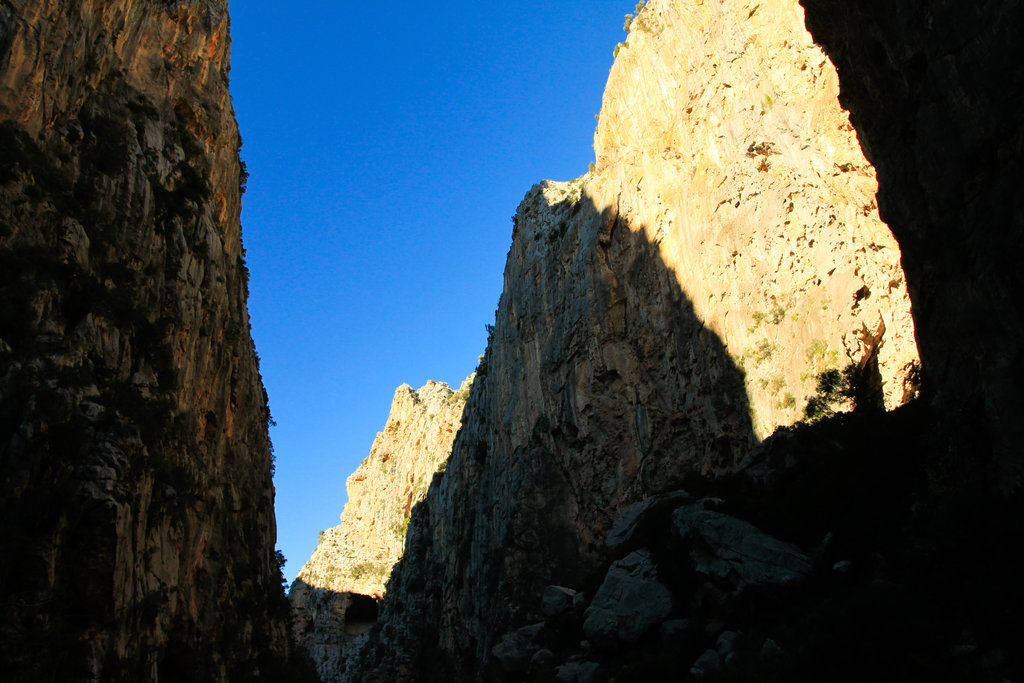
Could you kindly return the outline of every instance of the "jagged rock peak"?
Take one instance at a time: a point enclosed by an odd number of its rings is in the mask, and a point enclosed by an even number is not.
[[[462,425],[462,415],[473,379],[471,374],[456,391],[443,382],[429,381],[417,390],[405,383],[395,389],[387,421],[370,447],[370,453],[346,480],[348,500],[341,515],[341,524],[325,530],[312,555],[299,571],[298,580],[311,587],[382,597],[392,565],[401,557],[412,508],[424,498],[434,474],[442,470],[452,452],[452,444]]]
[[[348,500],[341,515],[341,524],[322,532],[317,548],[298,574],[298,580],[314,587],[381,597],[392,566],[401,556],[411,508],[423,498],[435,474],[443,470],[451,452],[452,444],[461,426],[462,415],[473,379],[471,374],[455,392],[446,383],[430,381],[416,391],[405,383],[396,389],[384,430],[377,434],[368,455],[346,482]]]
[[[352,620],[366,600],[382,598],[393,566],[401,558],[411,513],[446,467],[475,375],[470,375],[455,392],[446,383],[430,381],[416,391],[405,383],[396,389],[384,430],[378,433],[368,455],[347,481],[348,500],[341,515],[341,524],[321,532],[318,545],[293,584],[289,596],[293,611],[295,639],[311,657],[325,681],[336,681],[365,640],[364,629],[353,627]]]
[[[422,404],[428,414],[435,415],[450,407],[454,400],[464,402],[472,383],[473,375],[471,375],[463,381],[458,390],[452,390],[447,383],[428,380],[426,384],[418,390],[414,390],[407,384],[400,385],[396,390],[396,395],[392,407],[392,412],[399,399],[399,394],[405,392],[413,403]]]

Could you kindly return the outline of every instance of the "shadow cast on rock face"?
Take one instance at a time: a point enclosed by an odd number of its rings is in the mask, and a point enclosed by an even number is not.
[[[289,600],[292,610],[292,629],[295,642],[302,644],[295,656],[294,670],[307,678],[290,680],[312,680],[335,681],[346,674],[346,669],[366,640],[366,635],[377,622],[379,615],[379,602],[373,597],[311,585],[297,578],[290,587]]]
[[[927,396],[940,408],[947,445],[940,450],[969,454],[958,476],[987,479],[986,487],[1006,490],[1019,485],[1024,424],[1019,417],[1024,406],[1019,388],[1024,375],[1024,306],[1019,292],[1024,291],[1024,197],[1019,190],[1019,170],[1024,159],[1024,72],[1020,58],[1019,37],[1024,27],[1024,6],[1016,2],[966,3],[944,0],[923,5],[908,1],[879,2],[800,0],[806,11],[806,26],[837,67],[841,88],[840,99],[857,131],[865,153],[878,170],[878,208],[899,243],[910,292]]]
[[[538,617],[542,588],[549,584],[584,587],[607,558],[603,537],[621,510],[633,502],[678,486],[688,473],[716,474],[730,471],[755,442],[743,374],[720,339],[702,324],[682,287],[643,226],[630,225],[614,206],[599,206],[572,184],[541,183],[530,191],[518,210],[496,321],[468,401],[462,428],[445,472],[434,479],[426,499],[414,508],[404,557],[392,572],[380,628],[362,654],[361,673],[366,679],[470,675],[486,662],[498,635]]]
[[[1014,188],[1023,148],[1024,78],[1008,72],[1024,15],[1019,3],[962,4],[943,0],[923,9],[910,2],[803,1],[808,27],[838,67],[844,104],[878,173],[880,210],[900,243],[914,307],[930,406],[832,419],[794,437],[782,435],[761,454],[774,483],[703,479],[703,494],[726,494],[734,512],[814,554],[814,579],[797,594],[733,618],[751,631],[790,633],[789,658],[752,659],[757,674],[716,680],[836,680],[897,670],[927,672],[935,679],[1001,669],[1011,639],[991,624],[997,611],[1011,624],[1022,598],[1012,581],[1020,566],[1003,558],[993,526],[1018,539],[1019,506],[987,501],[955,479],[959,473],[1003,486],[1016,483],[985,462],[1014,465],[1020,452],[1021,304],[1022,195]],[[364,680],[483,678],[499,637],[541,620],[540,590],[549,583],[591,591],[609,559],[602,542],[612,520],[630,502],[670,489],[696,474],[725,473],[754,441],[742,376],[723,344],[701,324],[679,283],[642,226],[629,225],[610,207],[542,183],[521,204],[495,326],[451,461],[413,515],[404,558],[395,569],[380,624],[360,662]],[[952,453],[966,462],[941,478],[927,462],[935,452]],[[677,678],[682,660],[673,651],[666,661]],[[929,433],[942,424],[940,444]],[[983,555],[984,572],[970,563]]]

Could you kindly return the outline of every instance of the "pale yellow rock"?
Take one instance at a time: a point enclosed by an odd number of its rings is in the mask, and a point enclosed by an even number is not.
[[[653,0],[634,19],[625,45],[620,48],[607,85],[595,137],[596,173],[588,176],[584,191],[600,209],[612,205],[629,226],[659,244],[664,263],[673,271],[701,321],[721,338],[733,359],[744,369],[757,437],[798,419],[821,369],[871,362],[876,353],[887,409],[904,403],[909,373],[918,360],[910,307],[897,244],[875,208],[877,181],[838,98],[838,79],[833,65],[805,30],[802,7],[790,0],[705,2]]]
[[[446,474],[413,517],[404,561],[395,569],[379,630],[387,639],[364,646],[353,680],[399,680],[412,677],[411,663],[438,658],[452,665],[452,679],[474,679],[509,629],[536,622],[545,585],[583,588],[607,560],[606,533],[626,505],[681,486],[694,474],[714,477],[735,472],[743,457],[777,427],[798,421],[821,371],[855,364],[873,376],[885,407],[904,402],[917,353],[899,250],[875,209],[876,178],[838,101],[836,71],[807,34],[797,0],[652,0],[638,14],[611,70],[595,137],[596,168],[574,182],[541,182],[529,191],[517,211],[494,328]]]
[[[472,381],[472,375],[455,392],[446,384],[431,381],[416,391],[404,384],[396,390],[387,422],[372,444],[369,454],[347,481],[348,500],[341,516],[341,524],[325,531],[311,557],[298,574],[298,579],[312,587],[379,597],[383,595],[392,566],[401,558],[411,510],[424,496],[435,476],[443,471],[461,424],[462,414]]]

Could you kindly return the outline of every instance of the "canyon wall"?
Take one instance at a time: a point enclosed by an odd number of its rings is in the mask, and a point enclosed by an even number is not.
[[[470,375],[455,392],[447,384],[431,381],[416,391],[404,384],[396,390],[384,430],[378,433],[367,456],[347,481],[347,501],[341,516],[341,525],[322,531],[316,549],[300,571],[289,592],[296,643],[308,653],[324,681],[338,681],[349,662],[366,640],[365,631],[376,618],[377,602],[382,598],[392,568],[402,555],[413,506],[420,502],[437,475],[445,470],[460,424],[473,379]]]
[[[230,38],[227,0],[156,2],[145,0],[54,2],[0,1],[0,539],[1,664],[6,679],[46,681],[125,680],[278,681],[286,654],[288,609],[280,587],[267,407],[246,312],[247,278],[238,216],[245,176],[228,87]]]
[[[1016,186],[1024,150],[1024,79],[1019,68],[1022,55],[1019,36],[1024,24],[1024,6],[1009,0],[986,3],[839,2],[801,1],[807,9],[807,26],[835,62],[841,82],[840,101],[848,108],[866,154],[879,172],[878,203],[903,252],[920,343],[926,392],[942,413],[946,442],[938,448],[952,459],[950,478],[977,477],[982,464],[987,485],[1009,491],[1019,487],[1024,459],[1021,384],[1024,379],[1024,317],[1020,294],[1024,289],[1024,275],[1019,265],[1024,252],[1024,199]]]
[[[404,557],[392,573],[381,621],[352,680],[445,680],[495,677],[493,652],[502,635],[541,618],[543,588],[549,584],[581,587],[607,559],[606,532],[628,505],[679,486],[693,473],[713,478],[733,472],[762,437],[801,418],[821,371],[852,367],[862,407],[893,408],[914,395],[917,357],[910,307],[896,243],[876,213],[874,170],[863,157],[853,128],[838,102],[838,81],[832,65],[805,30],[802,9],[794,2],[692,2],[653,0],[631,21],[628,39],[617,50],[595,136],[596,167],[569,183],[543,182],[530,191],[518,209],[493,333],[477,374],[449,466],[413,513]]]

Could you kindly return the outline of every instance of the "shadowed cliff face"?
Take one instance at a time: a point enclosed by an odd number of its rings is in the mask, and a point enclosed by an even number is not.
[[[378,631],[364,650],[356,681],[499,677],[494,654],[504,635],[541,620],[541,594],[549,583],[587,591],[609,559],[605,535],[626,506],[681,485],[689,474],[711,479],[733,472],[761,437],[798,419],[824,365],[852,365],[881,381],[875,400],[889,408],[906,400],[905,381],[916,354],[898,251],[873,206],[874,176],[836,99],[836,74],[804,28],[800,6],[788,1],[699,3],[653,0],[637,16],[610,74],[595,139],[595,170],[571,183],[544,182],[532,189],[519,207],[494,329],[470,397],[449,466],[414,512],[404,558],[392,574]]]
[[[537,616],[541,589],[548,584],[577,584],[603,561],[604,533],[624,505],[678,484],[686,473],[726,471],[755,443],[742,376],[718,338],[699,322],[681,287],[642,228],[619,218],[614,206],[598,209],[593,200],[565,183],[543,183],[532,189],[518,210],[516,231],[492,338],[471,390],[462,427],[445,473],[437,477],[426,499],[414,509],[404,556],[392,573],[377,650],[364,651],[374,666],[357,674],[368,680],[444,679],[476,677],[500,634]]]
[[[880,210],[899,241],[911,293],[927,391],[943,415],[944,428],[951,438],[943,449],[968,462],[959,476],[984,468],[990,485],[1005,489],[1019,485],[1024,426],[1020,388],[1024,373],[1024,316],[1021,305],[1024,277],[1020,262],[1024,252],[1024,201],[1018,183],[1024,147],[1024,75],[1020,38],[1024,25],[1024,8],[1017,2],[958,3],[864,2],[801,0],[806,9],[807,27],[837,65],[841,86],[840,101],[849,109],[865,151],[878,170]],[[988,467],[988,452],[995,453],[994,467]]]
[[[247,291],[240,232],[240,143],[228,92],[229,45],[227,1],[163,2],[132,0],[51,3],[0,1],[0,540],[0,603],[3,611],[0,663],[6,675],[25,680],[250,680],[270,676],[285,655],[287,608],[278,584],[267,407],[245,309]]]

